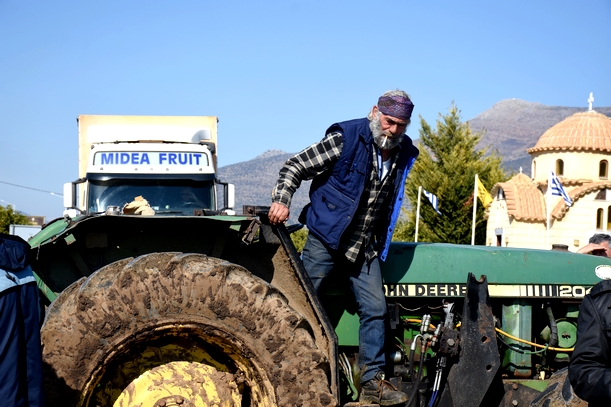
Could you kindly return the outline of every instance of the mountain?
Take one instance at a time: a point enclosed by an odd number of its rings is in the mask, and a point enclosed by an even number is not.
[[[225,166],[219,168],[219,178],[223,181],[235,184],[236,194],[236,212],[241,214],[243,205],[252,205],[269,206],[271,203],[271,192],[274,187],[277,180],[279,171],[288,158],[289,159],[296,153],[288,153],[278,150],[269,150],[251,160],[231,165]],[[301,210],[309,201],[308,191],[311,182],[307,181],[302,184],[293,197],[291,205],[291,213],[290,217],[293,222],[296,222]]]
[[[531,157],[525,150],[534,146],[541,135],[549,128],[575,113],[585,111],[585,108],[551,106],[514,99],[508,99],[497,103],[468,122],[473,131],[485,131],[479,146],[495,149],[500,153],[505,168],[510,171],[517,172],[522,168],[523,173],[530,175],[531,165]],[[236,185],[236,211],[241,214],[243,204],[269,206],[271,202],[271,192],[278,177],[278,173],[284,162],[294,154],[276,150],[269,150],[251,160],[219,168],[219,179]],[[291,207],[291,221],[296,222],[301,210],[309,202],[308,194],[310,182],[304,182],[295,194]],[[601,107],[594,110],[611,117],[611,107]]]
[[[497,103],[489,109],[467,122],[473,131],[486,131],[480,143],[480,147],[487,147],[497,150],[503,159],[503,165],[507,170],[517,172],[522,168],[524,174],[530,175],[531,167],[531,156],[525,151],[529,148],[533,147],[546,130],[570,116],[578,112],[586,111],[586,108],[547,106],[543,104],[514,99],[508,99]],[[594,109],[598,112],[611,117],[611,107],[604,107]]]

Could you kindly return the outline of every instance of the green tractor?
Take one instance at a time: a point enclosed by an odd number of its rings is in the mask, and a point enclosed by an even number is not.
[[[289,234],[295,227],[268,225],[266,207],[244,207],[244,216],[211,215],[195,210],[192,216],[144,216],[103,213],[56,219],[30,240],[32,266],[38,277],[46,311],[42,332],[45,385],[49,406],[151,406],[354,406],[358,405],[358,317],[352,297],[340,277],[324,282],[320,297],[314,293]],[[576,319],[581,299],[598,280],[594,271],[597,266],[611,264],[609,259],[566,252],[424,243],[393,243],[387,261],[382,263],[389,314],[386,379],[411,396],[405,406],[547,406],[576,405],[580,401],[562,393],[566,369],[576,338]]]

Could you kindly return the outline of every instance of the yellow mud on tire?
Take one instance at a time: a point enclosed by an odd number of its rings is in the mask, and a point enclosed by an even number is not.
[[[113,407],[141,407],[145,406],[158,407],[170,407],[174,406],[191,407],[240,407],[242,399],[233,374],[221,372],[208,365],[194,362],[172,362],[147,371],[130,383],[115,402]]]

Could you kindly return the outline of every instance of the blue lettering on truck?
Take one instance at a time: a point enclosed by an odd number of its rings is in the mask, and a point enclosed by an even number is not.
[[[202,157],[202,153],[159,153],[159,164],[180,165],[200,165],[200,161]]]
[[[205,162],[202,158],[203,153],[157,153],[133,152],[129,153],[125,152],[104,152],[96,154],[95,164],[102,165],[175,165],[179,166],[186,165],[200,165]],[[99,155],[99,161],[97,157]]]
[[[147,153],[101,153],[101,165],[109,165],[142,164],[150,164],[150,160]]]

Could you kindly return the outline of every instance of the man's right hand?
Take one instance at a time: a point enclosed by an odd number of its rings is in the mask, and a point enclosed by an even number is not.
[[[277,225],[275,224],[286,222],[289,218],[290,211],[289,208],[282,204],[274,202],[271,206],[268,215],[269,220],[272,225]]]

